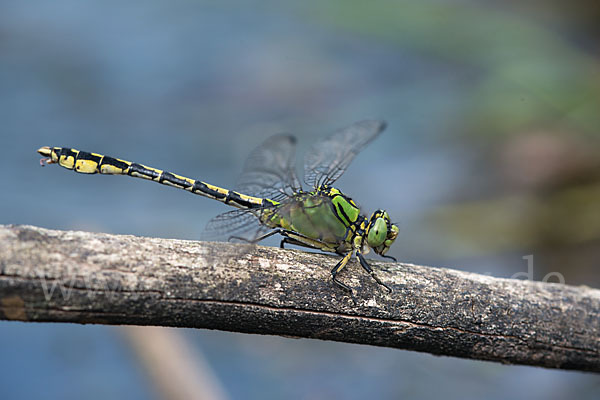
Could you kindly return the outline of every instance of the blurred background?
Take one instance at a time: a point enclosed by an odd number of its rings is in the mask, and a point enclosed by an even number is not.
[[[384,207],[400,227],[400,235],[390,254],[405,262],[454,268],[502,277],[528,273],[533,279],[599,287],[600,231],[600,7],[597,2],[519,1],[397,1],[209,2],[194,0],[158,1],[4,0],[0,6],[0,114],[3,149],[0,223],[196,240],[211,217],[228,209],[224,205],[180,191],[124,177],[78,175],[57,167],[40,168],[36,149],[43,145],[73,147],[139,162],[228,187],[234,186],[248,151],[274,133],[291,132],[299,138],[299,159],[312,142],[336,129],[365,118],[384,118],[389,130],[360,154],[337,184],[368,212]],[[213,331],[178,329],[166,330],[190,358],[173,367],[203,375],[214,389],[211,396],[225,398],[393,398],[498,399],[520,397],[532,399],[598,398],[600,377],[590,374],[501,365],[374,347]],[[0,322],[0,385],[3,399],[102,399],[120,397],[139,399],[168,397],[152,371],[152,364],[133,332],[116,327]]]

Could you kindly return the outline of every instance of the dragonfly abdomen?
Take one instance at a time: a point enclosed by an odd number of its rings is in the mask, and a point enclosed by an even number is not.
[[[152,181],[185,190],[195,194],[211,198],[238,208],[258,208],[278,204],[272,200],[250,196],[209,184],[200,180],[196,180],[144,165],[99,154],[76,150],[71,148],[51,147],[44,146],[37,151],[47,158],[45,163],[56,163],[65,168],[79,173],[90,174],[96,174],[127,175]]]

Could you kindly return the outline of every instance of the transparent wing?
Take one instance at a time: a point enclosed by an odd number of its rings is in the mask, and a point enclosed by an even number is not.
[[[385,129],[386,125],[385,121],[365,120],[353,124],[336,132],[314,144],[306,155],[304,169],[305,174],[304,179],[307,185],[316,188],[324,184],[330,185],[334,182],[342,175],[356,155]]]
[[[295,172],[295,149],[296,139],[290,135],[279,134],[268,139],[251,153],[246,161],[243,172],[238,181],[236,190],[242,193],[258,197],[278,200],[286,197],[301,189],[300,183]]]
[[[260,215],[260,209],[248,210],[250,209],[238,209],[220,214],[210,220],[207,224],[204,231],[201,236],[202,240],[215,241],[228,241],[233,235],[250,241],[272,229],[261,224],[257,216]]]

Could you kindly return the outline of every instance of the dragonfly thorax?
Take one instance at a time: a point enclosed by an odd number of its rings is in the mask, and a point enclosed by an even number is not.
[[[279,227],[290,231],[297,232],[308,238],[316,240],[329,246],[335,252],[345,251],[352,247],[353,240],[357,232],[363,232],[366,227],[366,218],[360,214],[360,209],[352,199],[342,193],[337,189],[325,186],[321,186],[313,191],[308,192],[300,191],[282,201],[270,211],[264,212],[260,219],[262,223],[274,228]]]
[[[307,238],[318,241],[335,252],[344,253],[353,249],[359,250],[365,254],[372,248],[377,254],[384,255],[387,251],[397,236],[398,228],[390,222],[388,214],[382,210],[377,210],[368,220],[361,212],[360,208],[350,197],[333,187],[323,185],[313,191],[308,192],[300,191],[280,202],[273,208],[262,214],[261,223],[273,228],[282,228],[289,231],[296,232]]]

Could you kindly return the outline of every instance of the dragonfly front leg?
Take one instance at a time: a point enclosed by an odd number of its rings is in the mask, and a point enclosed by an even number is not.
[[[397,262],[397,259],[395,257],[387,255],[382,255],[383,258],[387,258],[393,260],[395,262]]]
[[[378,284],[386,288],[390,294],[392,290],[389,286],[385,284],[377,277],[372,269],[360,251],[357,250],[357,256],[361,265],[370,275]]]

